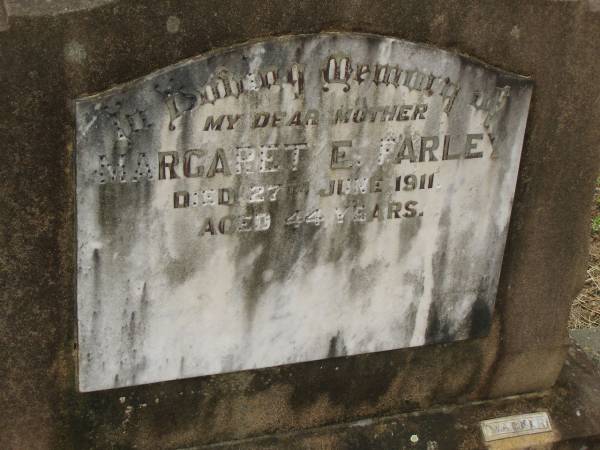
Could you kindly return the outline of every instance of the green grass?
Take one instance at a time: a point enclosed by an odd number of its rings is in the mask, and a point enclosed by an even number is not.
[[[599,233],[600,231],[600,215],[598,215],[594,217],[592,221],[592,231],[595,233]]]

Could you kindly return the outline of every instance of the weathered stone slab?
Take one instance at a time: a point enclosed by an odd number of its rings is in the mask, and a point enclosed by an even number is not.
[[[283,38],[227,49],[186,61],[120,87],[77,101],[77,190],[79,389],[87,391],[465,339],[484,335],[488,331],[496,295],[531,91],[529,80],[438,49],[393,39],[366,35],[326,34]]]

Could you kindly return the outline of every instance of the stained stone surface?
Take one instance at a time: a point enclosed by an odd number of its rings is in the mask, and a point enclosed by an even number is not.
[[[486,334],[491,323],[531,93],[531,81],[452,53],[391,38],[354,34],[323,34],[280,38],[217,51],[171,66],[146,77],[77,101],[77,287],[80,390],[88,391],[472,338]]]

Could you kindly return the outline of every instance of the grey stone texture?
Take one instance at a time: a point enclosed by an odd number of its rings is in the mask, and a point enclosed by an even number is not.
[[[597,174],[600,106],[597,76],[600,69],[600,18],[587,1],[402,1],[201,1],[173,0],[161,2],[130,0],[54,16],[10,16],[10,29],[0,33],[0,132],[3,162],[0,166],[1,239],[0,368],[0,449],[181,448],[272,433],[280,433],[384,415],[549,389],[556,381],[567,353],[567,321],[570,302],[581,285],[586,260],[589,210],[593,183]],[[474,57],[494,66],[533,78],[534,91],[491,332],[487,337],[457,343],[429,346],[85,394],[78,393],[76,378],[74,204],[74,98],[97,92],[206,51],[262,37],[329,30],[376,33],[428,44]]]

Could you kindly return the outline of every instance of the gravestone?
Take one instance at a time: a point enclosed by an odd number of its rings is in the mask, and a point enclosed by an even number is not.
[[[141,80],[77,101],[77,196],[79,375],[81,390],[102,389],[465,339],[486,335],[490,327],[531,92],[530,81],[470,62],[456,55],[394,39],[354,34],[324,34],[276,39],[214,53],[160,71]]]
[[[57,5],[6,2],[0,42],[5,99],[1,113],[6,149],[3,171],[5,297],[0,346],[8,387],[2,394],[0,448],[235,448],[468,448],[590,443],[599,436],[598,380],[590,363],[567,343],[567,308],[580,283],[585,261],[588,201],[598,166],[596,119],[600,104],[593,101],[600,28],[595,4],[586,2],[544,2],[539,8],[518,3],[484,4],[465,12],[451,1],[428,4],[408,2],[396,12],[390,2],[320,3],[227,3],[171,1],[159,10],[144,1],[63,2]]]

